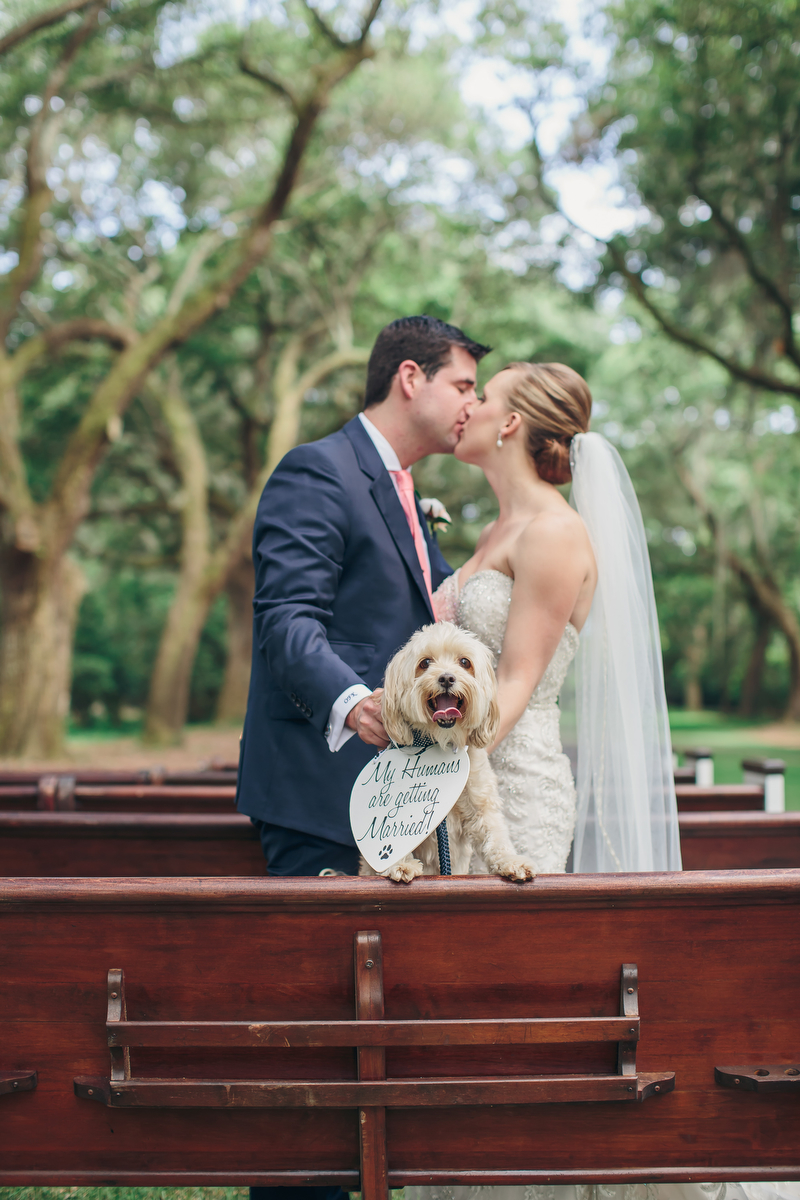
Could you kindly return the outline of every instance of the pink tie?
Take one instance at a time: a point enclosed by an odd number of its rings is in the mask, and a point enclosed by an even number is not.
[[[389,472],[398,487],[399,497],[407,518],[430,601],[433,605],[430,567],[425,551],[425,543],[418,516],[415,500],[413,479],[409,469]]]

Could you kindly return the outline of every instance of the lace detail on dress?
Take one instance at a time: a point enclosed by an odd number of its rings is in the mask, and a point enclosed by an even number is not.
[[[437,621],[457,622],[457,616],[459,599],[458,576],[460,571],[456,571],[446,578],[432,595],[433,606]]]
[[[559,873],[565,870],[575,823],[576,796],[570,763],[561,746],[557,698],[579,643],[579,634],[569,623],[553,656],[518,723],[491,757],[513,843],[518,852],[531,858],[541,873]],[[513,579],[496,570],[482,570],[471,576],[462,587],[457,610],[457,623],[475,634],[491,651],[495,668],[500,658],[513,588]],[[486,873],[485,867],[476,855],[470,868],[473,873]]]

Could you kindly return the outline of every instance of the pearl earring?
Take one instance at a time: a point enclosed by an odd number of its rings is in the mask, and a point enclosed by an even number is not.
[[[502,449],[503,447],[503,440],[501,434],[502,433],[498,433],[497,441],[496,444],[498,448]]]

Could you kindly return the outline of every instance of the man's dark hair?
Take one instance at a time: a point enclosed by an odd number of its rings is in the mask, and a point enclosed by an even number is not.
[[[479,362],[492,348],[473,341],[461,330],[434,317],[422,315],[400,318],[390,323],[378,335],[369,359],[364,407],[366,409],[385,400],[389,393],[392,381],[402,361],[411,360],[417,364],[429,380],[450,360],[453,345],[461,347]]]

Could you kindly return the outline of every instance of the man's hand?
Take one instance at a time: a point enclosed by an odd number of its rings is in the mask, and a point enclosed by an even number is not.
[[[347,727],[355,731],[364,743],[377,746],[382,749],[389,745],[389,740],[381,718],[381,697],[383,692],[383,688],[377,688],[370,697],[366,697],[353,707],[347,715],[346,722]]]

